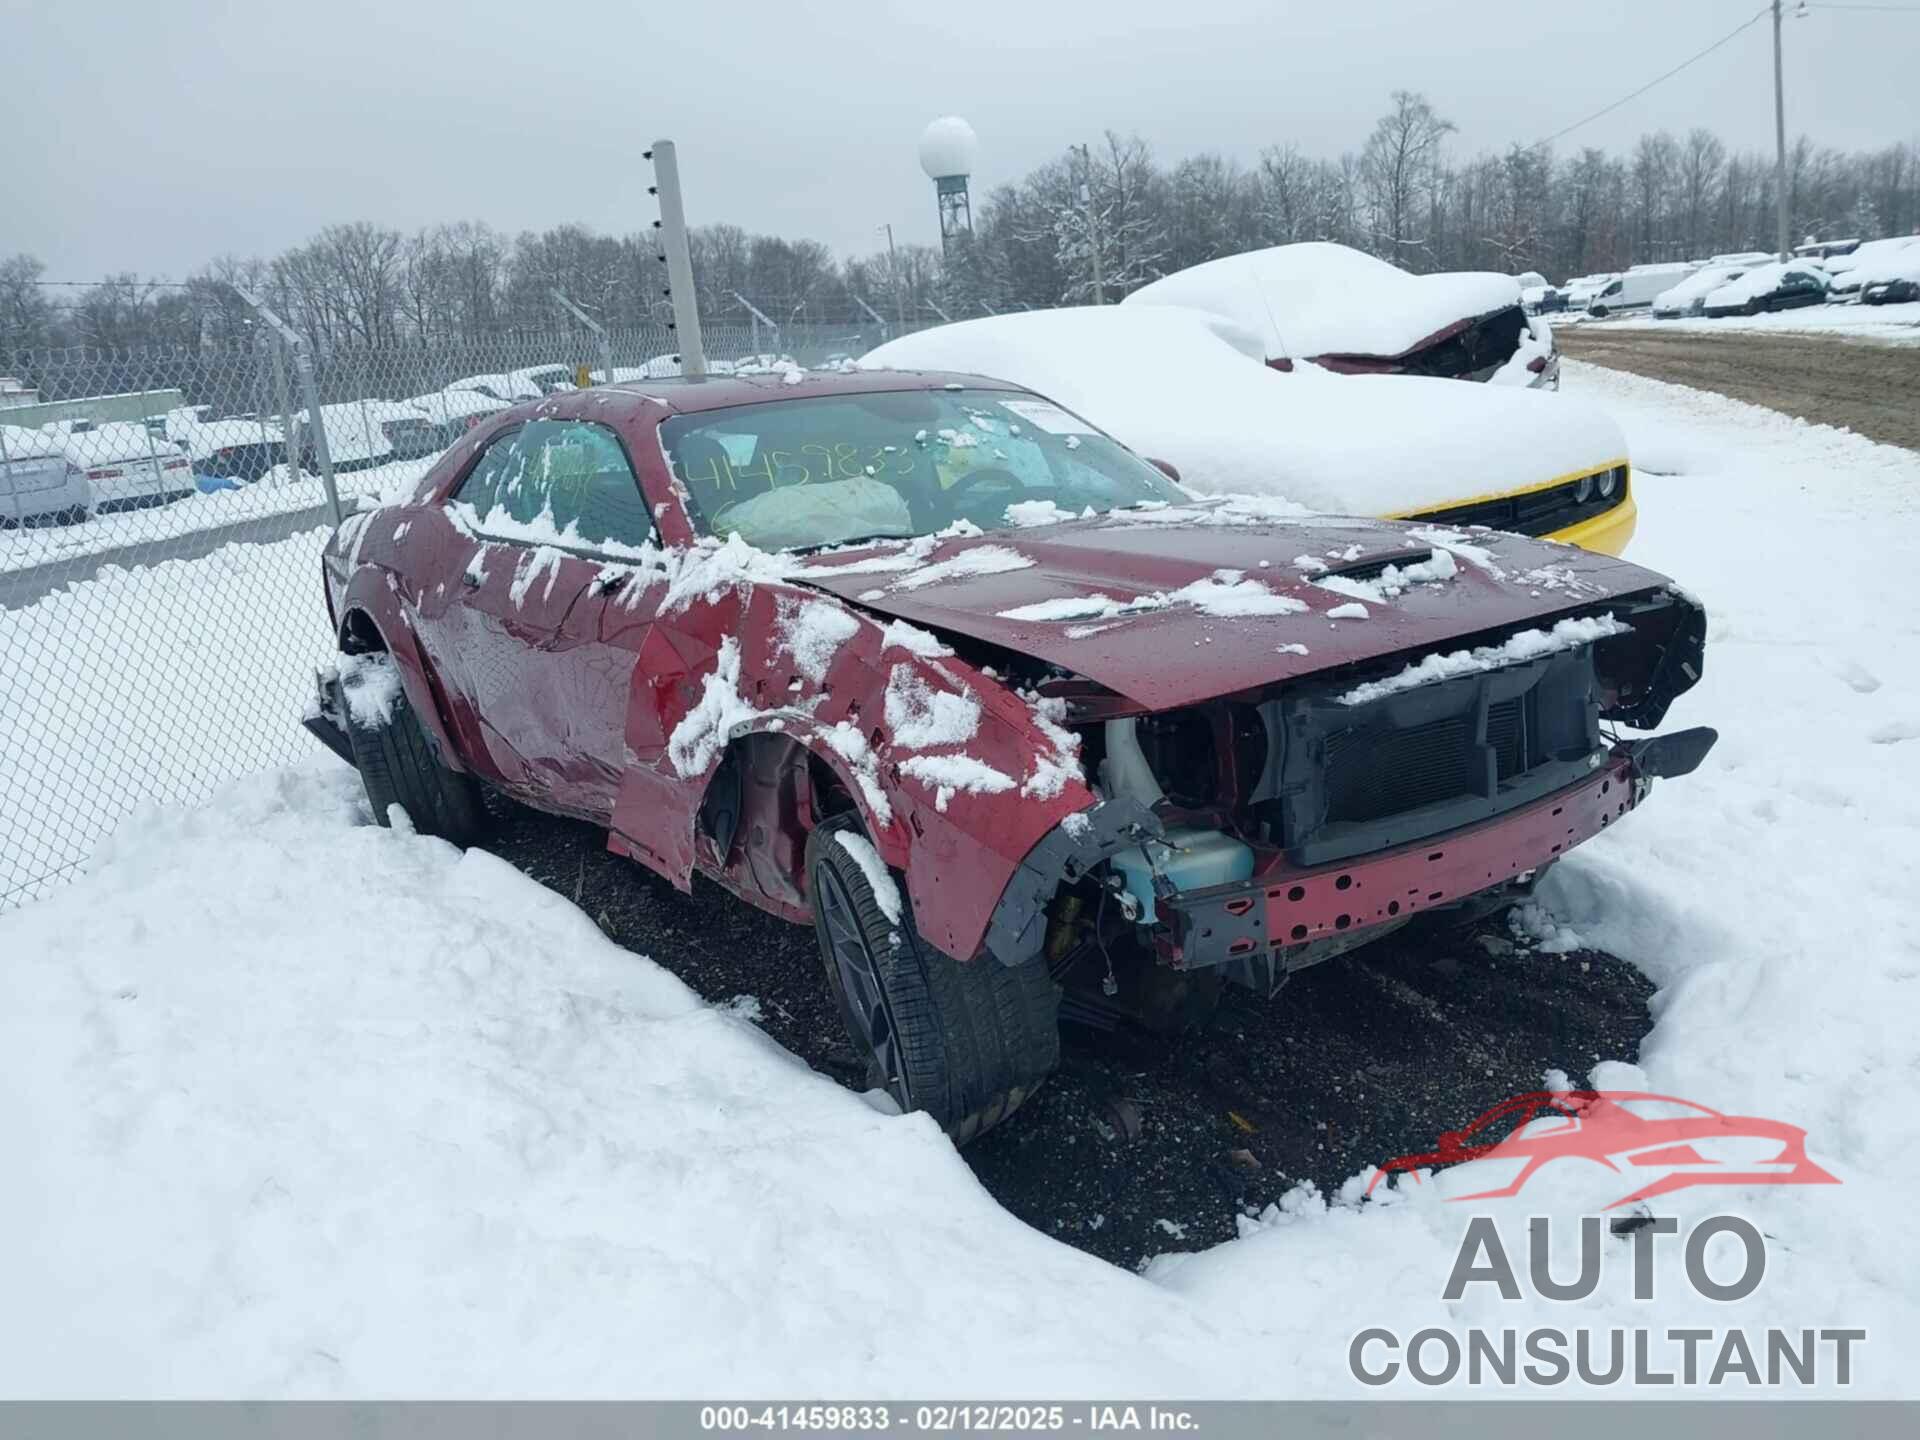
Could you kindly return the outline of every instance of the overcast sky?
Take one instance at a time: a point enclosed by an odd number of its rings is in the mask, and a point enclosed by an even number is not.
[[[7,205],[0,212],[0,255],[23,249],[45,261],[50,279],[89,279],[124,268],[178,279],[217,253],[272,255],[330,222],[365,219],[403,228],[473,217],[510,232],[573,221],[620,233],[652,222],[645,143],[662,134],[678,141],[690,218],[821,239],[841,253],[873,250],[883,221],[904,241],[937,239],[931,191],[914,149],[924,123],[945,112],[967,116],[981,137],[975,195],[1108,128],[1141,133],[1163,161],[1210,148],[1247,162],[1275,141],[1331,156],[1358,146],[1394,88],[1422,90],[1457,127],[1456,154],[1540,139],[1626,93],[1751,16],[1759,0],[1616,0],[1582,5],[1519,0],[1166,0],[769,3],[642,0],[387,0],[97,0],[89,5],[0,0]],[[1920,137],[1920,15],[1819,9],[1786,25],[1788,130],[1848,150]],[[1737,148],[1772,146],[1770,27],[1764,19],[1695,67],[1560,143],[1624,147],[1645,130],[1709,125]]]

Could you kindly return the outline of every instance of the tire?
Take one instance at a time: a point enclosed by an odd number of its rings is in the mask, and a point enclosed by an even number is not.
[[[473,777],[450,770],[440,761],[431,739],[397,682],[384,720],[357,715],[351,699],[352,678],[343,672],[342,689],[348,696],[346,726],[351,749],[377,823],[389,827],[391,806],[402,805],[417,832],[437,836],[463,848],[473,843],[480,834],[483,813]],[[390,667],[391,659],[381,655],[378,662]]]
[[[1010,1117],[1055,1067],[1059,1059],[1058,992],[1042,959],[1011,968],[986,953],[967,963],[957,962],[920,938],[903,892],[898,922],[889,919],[859,861],[837,839],[842,834],[864,837],[852,816],[826,820],[809,835],[806,861],[822,963],[856,1051],[867,1061],[869,1086],[886,1090],[902,1108],[931,1114],[957,1145],[964,1145]]]
[[[1593,318],[1600,319],[1605,319],[1610,312],[1608,306],[1596,304],[1590,307],[1589,313]]]

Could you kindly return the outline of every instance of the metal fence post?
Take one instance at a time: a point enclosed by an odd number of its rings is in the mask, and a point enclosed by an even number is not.
[[[615,380],[611,342],[607,330],[577,305],[558,287],[552,287],[551,293],[560,306],[595,336],[603,367],[604,383],[613,384]]]
[[[662,237],[683,376],[695,381],[706,378],[707,370],[684,209],[678,174],[676,150],[672,140],[657,140],[649,152],[654,164],[661,215]]]
[[[344,518],[335,478],[312,359],[305,345],[301,343],[293,347],[294,363],[310,420],[309,427],[312,433],[315,458],[334,523],[338,526]]]
[[[255,296],[238,286],[232,286],[234,293],[280,336],[291,352],[299,385],[307,408],[308,428],[313,436],[314,450],[330,512],[336,526],[343,522],[344,516],[336,486],[312,359],[304,338]],[[297,452],[296,437],[289,431],[286,440],[290,457]],[[299,473],[295,460],[294,473]]]

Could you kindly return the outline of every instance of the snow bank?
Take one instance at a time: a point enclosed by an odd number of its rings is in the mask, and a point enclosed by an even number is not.
[[[1306,364],[1284,374],[1258,363],[1258,341],[1218,317],[1169,305],[1124,305],[1028,312],[943,326],[891,341],[862,358],[866,368],[945,369],[983,374],[1024,385],[1079,413],[1141,454],[1171,461],[1187,486],[1204,493],[1278,496],[1324,514],[1395,514],[1541,483],[1616,462],[1626,455],[1625,440],[1608,416],[1572,397],[1511,387],[1402,376],[1343,377]]]
[[[575,907],[490,855],[371,826],[353,773],[325,758],[234,786],[207,809],[149,812],[129,825],[77,885],[0,921],[0,1147],[10,1170],[0,1210],[0,1396],[584,1396],[1175,1393],[1232,1382],[1206,1317],[1142,1280],[1051,1242],[1000,1211],[930,1120],[887,1116],[779,1050],[733,1010],[709,1007],[652,962],[617,948]]]
[[[1143,286],[1126,297],[1123,306],[1184,306],[1219,315],[1261,336],[1267,358],[1305,359],[1325,355],[1399,356],[1450,325],[1521,303],[1517,279],[1493,272],[1456,272],[1416,275],[1357,250],[1330,242],[1306,242],[1267,248],[1205,262]]]

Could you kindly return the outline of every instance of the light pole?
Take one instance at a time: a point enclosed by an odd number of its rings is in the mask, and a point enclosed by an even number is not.
[[[1776,124],[1776,231],[1778,258],[1783,262],[1791,260],[1784,116],[1782,45],[1782,0],[1772,0],[1773,53]]]
[[[888,241],[890,276],[896,304],[896,321],[900,330],[904,331],[904,304],[900,281],[898,262],[892,226],[889,222],[876,227],[876,231],[884,230]]]
[[[1080,185],[1080,195],[1087,227],[1092,266],[1093,304],[1103,306],[1105,302],[1103,265],[1097,216],[1093,205],[1091,184],[1092,165],[1089,147],[1084,143],[1076,147],[1083,161],[1083,173]]]

